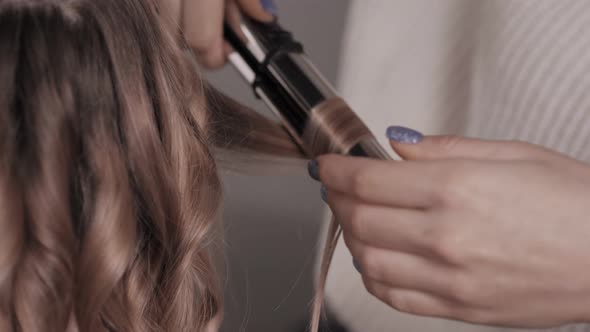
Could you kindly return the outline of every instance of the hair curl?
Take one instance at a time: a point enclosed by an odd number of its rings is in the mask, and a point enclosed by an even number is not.
[[[222,311],[218,272],[214,258],[221,233],[216,221],[221,192],[212,146],[234,147],[239,145],[274,154],[299,155],[298,151],[280,127],[226,99],[203,83],[186,57],[183,46],[171,32],[163,29],[155,1],[133,0],[0,0],[0,331],[201,331]]]

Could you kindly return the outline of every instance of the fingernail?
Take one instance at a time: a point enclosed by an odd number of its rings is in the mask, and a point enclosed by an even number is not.
[[[414,144],[419,142],[423,139],[423,135],[419,132],[415,130],[400,126],[391,126],[387,128],[386,134],[389,139],[397,142],[404,143]]]
[[[319,165],[318,161],[314,159],[314,160],[309,161],[308,166],[308,172],[311,178],[312,178],[317,181],[319,181]]]
[[[362,274],[362,270],[360,266],[357,261],[353,258],[352,262],[354,267],[358,272]]]
[[[320,191],[321,197],[323,201],[327,203],[327,197],[328,193],[327,192],[327,188],[323,185],[322,184]]]
[[[276,5],[273,0],[260,0],[261,2],[261,4],[265,11],[274,16],[276,16],[278,12],[278,9]]]

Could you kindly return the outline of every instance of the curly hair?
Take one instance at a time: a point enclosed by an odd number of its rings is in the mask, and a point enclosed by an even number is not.
[[[273,154],[299,155],[298,150],[279,126],[239,106],[205,85],[186,56],[182,45],[172,33],[163,29],[155,1],[125,0],[0,0],[0,331],[202,331],[222,312],[218,267],[215,258],[221,234],[217,221],[221,191],[214,158],[213,145],[234,148],[239,145]]]

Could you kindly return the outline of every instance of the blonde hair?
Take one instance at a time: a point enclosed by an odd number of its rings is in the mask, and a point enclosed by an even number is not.
[[[299,151],[279,126],[232,102],[200,81],[176,36],[162,29],[155,1],[121,0],[5,0],[0,3],[0,229],[0,330],[5,331],[200,331],[221,311],[223,306],[214,256],[220,235],[215,226],[221,193],[212,147],[252,149],[271,154],[301,156]]]

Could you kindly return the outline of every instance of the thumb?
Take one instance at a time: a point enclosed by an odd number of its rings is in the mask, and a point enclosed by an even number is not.
[[[546,159],[549,151],[531,144],[514,141],[500,141],[475,139],[452,135],[430,136],[424,136],[416,130],[398,126],[392,126],[387,129],[387,135],[394,150],[401,158],[408,160],[419,160],[452,159],[464,158],[494,160]]]

